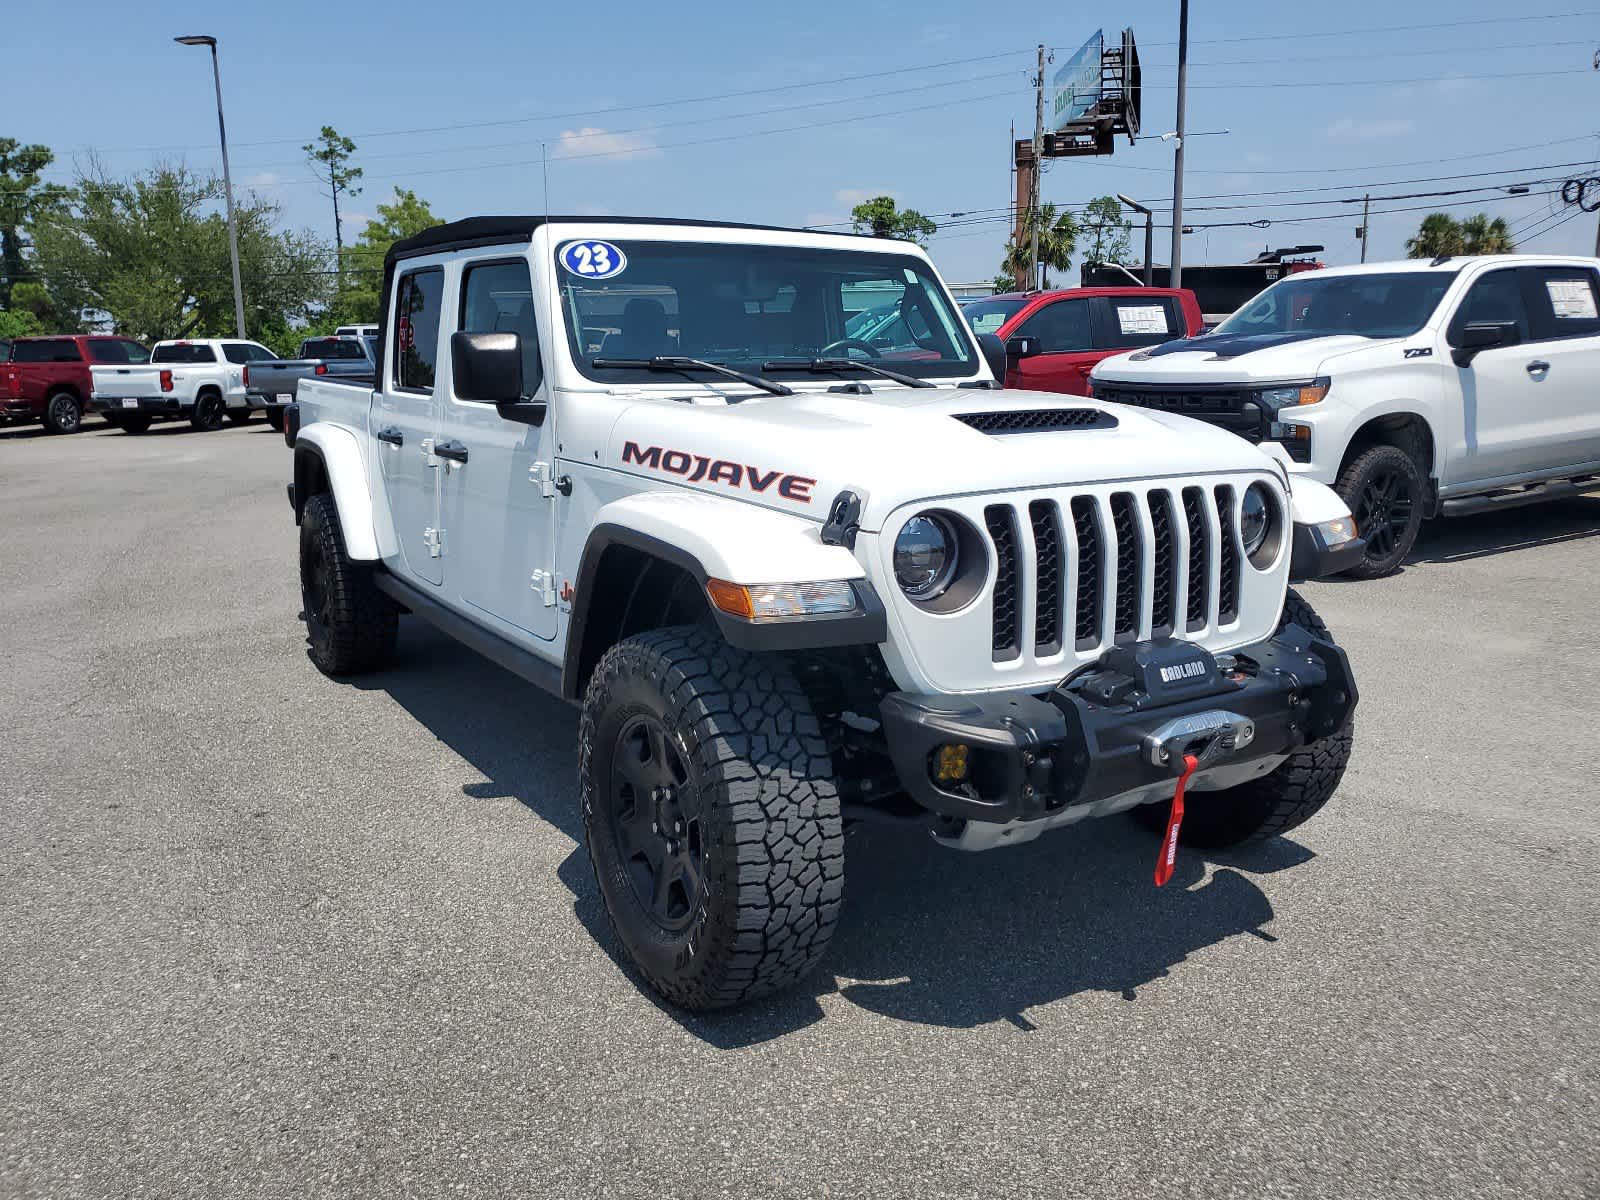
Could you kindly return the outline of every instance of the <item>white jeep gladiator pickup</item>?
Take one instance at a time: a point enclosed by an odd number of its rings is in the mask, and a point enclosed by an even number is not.
[[[1183,841],[1214,847],[1291,830],[1326,803],[1346,766],[1357,694],[1346,658],[1289,579],[1338,569],[1363,550],[1337,497],[1241,439],[1182,417],[998,387],[1004,348],[973,335],[924,253],[906,242],[694,221],[565,217],[483,218],[446,224],[396,244],[386,259],[376,387],[309,376],[285,416],[310,659],[335,677],[388,665],[402,612],[423,618],[509,669],[582,706],[577,760],[585,838],[606,910],[640,975],[669,1000],[695,1010],[729,1005],[792,983],[818,962],[840,916],[846,821],[871,818],[920,826],[949,847],[976,850],[1028,841],[1048,829],[1128,809],[1163,830],[1157,879]],[[853,315],[885,303],[901,307],[898,341],[863,343],[845,332]]]
[[[1373,264],[1293,274],[1265,290],[1209,334],[1104,360],[1092,371],[1092,394],[1103,399],[1192,416],[1286,451],[1294,474],[1332,485],[1348,505],[1366,542],[1366,555],[1349,573],[1367,579],[1393,572],[1408,557],[1426,516],[1463,514],[1574,495],[1600,484],[1600,259],[1499,254]]]
[[[221,428],[225,417],[238,425],[248,421],[251,411],[245,381],[248,364],[276,360],[277,354],[258,343],[236,339],[176,339],[157,342],[146,365],[91,365],[93,387],[90,410],[115,415],[117,424],[128,433],[145,433],[156,418],[186,416],[195,429],[209,431]]]

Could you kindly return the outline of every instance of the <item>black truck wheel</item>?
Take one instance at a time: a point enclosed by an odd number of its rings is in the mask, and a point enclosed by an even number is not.
[[[215,431],[222,427],[226,410],[223,398],[215,392],[207,391],[198,396],[189,419],[192,427],[200,431]]]
[[[285,422],[284,409],[276,407],[270,407],[264,410],[267,423],[275,431],[283,433]]]
[[[121,416],[116,423],[126,434],[142,434],[147,432],[152,425],[153,419],[149,414],[136,413]]]
[[[374,586],[371,567],[348,558],[332,496],[323,492],[307,501],[300,525],[300,562],[303,609],[308,631],[308,655],[319,669],[332,676],[355,674],[382,668],[391,659],[397,639],[398,609]]]
[[[77,396],[69,391],[58,391],[47,399],[44,424],[48,431],[55,434],[68,434],[77,432],[81,428],[83,407]]]
[[[1181,844],[1210,850],[1283,835],[1311,818],[1328,802],[1340,783],[1352,751],[1353,720],[1338,732],[1298,749],[1268,775],[1222,791],[1187,792],[1179,840]],[[1322,639],[1333,640],[1324,622],[1305,599],[1290,589],[1279,628],[1297,623]],[[1158,832],[1166,828],[1168,804],[1144,804],[1131,811],[1140,824]]]
[[[226,410],[227,421],[235,425],[244,425],[250,421],[253,411],[247,407]]]
[[[1426,485],[1422,470],[1410,454],[1396,446],[1382,445],[1370,448],[1348,463],[1333,487],[1351,510],[1359,534],[1367,540],[1364,559],[1345,573],[1355,579],[1374,579],[1396,571],[1414,547],[1421,526]]]
[[[608,651],[597,666],[585,696],[579,736],[579,776],[586,843],[609,919],[633,963],[656,992],[688,1010],[720,1009],[790,986],[814,968],[829,943],[841,909],[844,867],[843,826],[827,747],[804,693],[781,660],[733,650],[712,630],[685,625],[628,638]]]

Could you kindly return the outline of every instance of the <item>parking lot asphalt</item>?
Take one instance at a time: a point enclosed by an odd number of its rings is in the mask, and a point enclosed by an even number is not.
[[[690,1018],[648,999],[622,965],[580,843],[575,784],[576,712],[412,621],[395,667],[355,684],[323,679],[304,656],[284,443],[259,421],[213,434],[164,425],[139,438],[92,426],[73,438],[0,430],[0,484],[8,533],[0,559],[0,789],[0,1195],[11,1197],[335,1196],[774,1196],[1565,1197],[1600,1194],[1600,892],[1600,711],[1594,631],[1600,572],[1600,496],[1433,526],[1401,575],[1304,589],[1350,652],[1362,690],[1355,759],[1339,796],[1293,836],[1244,853],[1182,853],[1173,885],[1151,888],[1155,840],[1121,819],[1080,825],[1020,848],[963,857],[896,830],[853,831],[847,843],[846,915],[822,970],[800,991],[724,1015]]]

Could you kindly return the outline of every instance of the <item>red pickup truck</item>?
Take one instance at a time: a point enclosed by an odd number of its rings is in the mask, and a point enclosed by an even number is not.
[[[976,333],[995,333],[1007,346],[1008,364],[1005,386],[1088,396],[1090,371],[1101,360],[1117,353],[1196,335],[1202,330],[1203,316],[1193,293],[1187,289],[1126,286],[1064,289],[1038,292],[998,294],[964,303],[961,311]]]
[[[20,337],[11,342],[9,355],[0,360],[0,425],[40,421],[53,433],[78,432],[92,389],[90,364],[141,364],[149,361],[149,351],[137,341],[113,335],[74,335]]]

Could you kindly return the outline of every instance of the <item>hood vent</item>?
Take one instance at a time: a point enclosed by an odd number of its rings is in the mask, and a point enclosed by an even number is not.
[[[1092,408],[1054,408],[954,414],[955,419],[983,433],[994,435],[1057,432],[1069,430],[1108,429],[1117,428],[1117,418],[1108,412]]]

